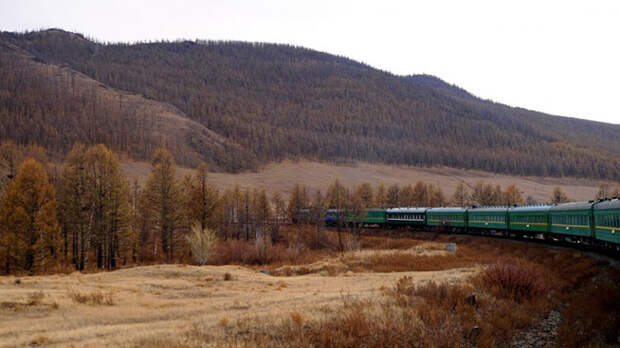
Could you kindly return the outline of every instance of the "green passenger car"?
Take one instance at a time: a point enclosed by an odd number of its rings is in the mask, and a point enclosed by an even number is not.
[[[463,208],[432,208],[427,210],[426,214],[427,218],[427,226],[441,226],[456,227],[467,228],[467,209]]]
[[[424,226],[426,223],[426,214],[427,208],[391,208],[386,210],[386,215],[387,223],[391,226]]]
[[[586,202],[576,202],[560,204],[555,206],[550,209],[550,232],[554,235],[561,235],[582,238],[591,238],[593,235],[593,224],[592,213],[593,201],[588,201]]]
[[[382,225],[386,223],[386,209],[366,209],[360,213],[349,213],[347,216],[347,223],[362,223],[366,225]]]
[[[550,209],[554,206],[550,205],[539,205],[537,206],[525,206],[510,208],[509,211],[509,229],[515,231],[523,231],[526,235],[527,232],[548,233],[550,225],[549,226]]]
[[[467,210],[468,218],[468,227],[473,228],[500,230],[508,230],[508,208],[496,207],[489,207],[487,208],[473,208]]]
[[[594,219],[595,238],[600,241],[617,244],[620,244],[620,199],[616,198],[615,199],[603,201],[594,205],[593,211]]]

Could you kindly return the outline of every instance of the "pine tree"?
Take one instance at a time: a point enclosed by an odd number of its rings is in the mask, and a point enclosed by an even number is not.
[[[21,165],[14,180],[9,186],[4,194],[0,203],[0,227],[4,268],[5,273],[25,271],[31,274],[47,271],[61,260],[61,241],[60,228],[56,216],[56,199],[54,187],[49,183],[47,174],[40,163],[33,159],[27,159]]]

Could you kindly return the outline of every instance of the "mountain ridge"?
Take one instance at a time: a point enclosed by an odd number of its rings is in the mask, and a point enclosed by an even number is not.
[[[214,132],[231,144],[239,144],[224,155],[215,154],[211,157],[235,157],[235,161],[219,161],[221,169],[235,171],[255,168],[263,164],[288,158],[304,158],[331,161],[350,160],[426,166],[439,165],[462,168],[473,168],[521,175],[582,176],[619,180],[620,173],[620,125],[550,115],[482,99],[461,88],[430,75],[395,75],[346,58],[295,46],[263,43],[196,41],[157,42],[129,44],[107,44],[94,42],[84,36],[54,29],[50,31],[22,33],[0,33],[0,40],[25,50],[46,63],[69,67],[106,86],[156,100],[177,108],[184,116]],[[194,146],[193,151],[204,157],[207,150]]]

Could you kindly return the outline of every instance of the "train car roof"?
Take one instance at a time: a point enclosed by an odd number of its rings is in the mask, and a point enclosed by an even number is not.
[[[451,207],[449,208],[431,208],[426,211],[429,213],[443,213],[464,213],[468,210],[467,209],[458,207]]]
[[[479,208],[471,208],[467,210],[470,212],[475,212],[473,213],[482,212],[504,212],[508,211],[508,207],[483,207]]]
[[[387,209],[388,214],[389,213],[425,213],[428,209],[428,208],[408,207],[400,207],[396,208],[391,208]]]
[[[587,210],[591,209],[591,208],[594,203],[593,201],[585,201],[581,202],[574,202],[558,204],[550,209],[552,211],[564,211],[583,210]]]
[[[606,200],[595,204],[594,208],[595,210],[610,209],[620,209],[620,199],[618,198],[613,198],[615,199]]]
[[[511,212],[534,212],[541,211],[546,212],[550,210],[555,205],[535,205],[531,206],[521,206],[513,207],[508,210]]]

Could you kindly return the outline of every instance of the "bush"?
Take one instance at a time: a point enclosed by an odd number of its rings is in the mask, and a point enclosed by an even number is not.
[[[193,259],[200,265],[206,264],[212,256],[215,250],[216,241],[217,239],[215,231],[208,229],[203,229],[199,224],[195,224],[192,228],[191,233],[186,238],[190,246]]]
[[[540,271],[538,267],[532,264],[514,260],[507,261],[501,261],[491,265],[482,272],[478,279],[481,284],[494,295],[499,298],[510,299],[519,303],[526,299],[531,299],[546,292],[546,287]]]

